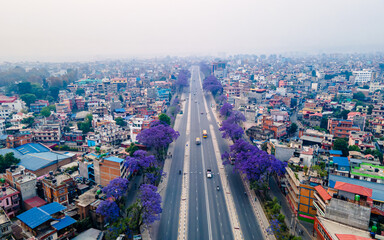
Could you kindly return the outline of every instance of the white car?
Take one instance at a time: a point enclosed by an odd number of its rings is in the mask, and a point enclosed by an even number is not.
[[[212,176],[211,169],[207,169],[207,178],[212,178]]]

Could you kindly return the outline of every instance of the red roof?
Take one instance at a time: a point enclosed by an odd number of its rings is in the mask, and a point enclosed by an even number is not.
[[[339,190],[356,194],[369,197],[372,197],[372,189],[371,189],[357,185],[341,182],[337,181],[334,187],[335,189]]]
[[[36,207],[40,207],[46,204],[46,201],[37,196],[30,198],[24,201],[25,203],[26,204],[30,206],[32,208]]]
[[[330,200],[332,198],[326,190],[320,185],[319,185],[315,187],[315,189],[320,196],[324,201]]]
[[[371,238],[363,237],[350,234],[335,234],[338,239],[341,240],[371,240]]]

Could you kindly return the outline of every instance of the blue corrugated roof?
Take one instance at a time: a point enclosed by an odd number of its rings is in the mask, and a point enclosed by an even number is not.
[[[52,202],[52,203],[45,205],[41,207],[39,208],[50,215],[53,214],[54,214],[61,211],[66,209],[66,207],[62,205],[61,204],[56,202]]]
[[[124,161],[125,160],[117,157],[110,156],[112,157],[104,158],[107,160],[120,163]]]
[[[349,161],[347,157],[333,157],[333,162],[339,165],[340,166],[350,166]]]
[[[71,157],[66,155],[52,152],[47,148],[40,144],[33,144],[25,144],[21,146],[16,149],[10,149],[6,148],[4,149],[0,149],[0,154],[3,155],[10,152],[13,152],[15,157],[20,159],[19,165],[24,166],[27,170],[35,171],[40,169],[54,164],[62,160]]]
[[[65,218],[59,219],[59,222],[52,225],[52,227],[53,227],[58,231],[75,223],[77,221],[72,218],[68,216],[63,217]]]
[[[125,111],[125,109],[123,108],[116,108],[114,111],[118,113],[124,113]]]
[[[27,143],[29,144],[25,144],[16,148],[16,150],[20,152],[20,153],[24,155],[27,154],[32,153],[49,152],[50,150],[46,147],[38,143]]]
[[[342,151],[338,150],[331,150],[328,152],[332,155],[342,155]]]
[[[53,218],[50,215],[43,211],[39,208],[33,208],[17,216],[18,219],[23,222],[31,228],[33,229],[33,228],[37,227],[42,224],[51,219]]]
[[[329,175],[329,187],[333,188],[335,185],[336,181],[343,182],[353,184],[372,189],[372,199],[375,200],[384,202],[384,184],[377,183],[365,181],[363,180],[353,179],[351,178],[334,175]]]

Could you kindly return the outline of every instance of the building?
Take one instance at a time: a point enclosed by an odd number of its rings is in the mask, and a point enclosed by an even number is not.
[[[351,131],[361,131],[359,127],[355,126],[351,120],[335,119],[328,119],[328,125],[327,129],[329,130],[330,134],[334,135],[335,138],[348,138]]]
[[[295,172],[289,167],[286,167],[286,173],[285,177],[287,180],[287,192],[286,198],[293,211],[296,215],[298,219],[309,222],[314,223],[314,217],[316,214],[316,209],[313,204],[313,201],[315,198],[314,194],[315,190],[314,186],[321,184],[318,178],[314,177],[313,178],[305,176],[303,171]]]
[[[49,102],[46,100],[38,100],[36,101],[34,102],[36,103],[31,103],[29,109],[30,107],[30,111],[34,113],[39,114],[43,108],[49,106]]]
[[[20,163],[18,165],[24,166],[27,171],[34,173],[38,177],[47,173],[50,171],[54,171],[62,166],[67,164],[71,162],[75,159],[76,155],[71,153],[65,154],[61,154],[53,152],[48,148],[41,144],[37,143],[28,143],[30,144],[25,144],[16,148],[10,148],[0,149],[0,154],[3,155],[9,152],[13,152],[15,157],[20,159]]]
[[[12,236],[12,222],[8,216],[1,207],[0,209],[0,240],[5,240],[12,239],[11,234]]]
[[[20,196],[20,192],[8,185],[4,184],[2,184],[0,191],[0,207],[4,209],[4,210],[10,219],[11,218],[15,217],[17,213],[20,209],[20,203],[21,201]]]
[[[55,202],[39,207],[33,208],[17,216],[21,223],[21,226],[26,234],[25,239],[30,237],[34,237],[39,240],[48,239],[56,240],[67,239],[73,237],[75,232],[73,225],[76,221],[72,218],[64,214],[63,211],[66,210],[66,207],[56,202]]]
[[[136,138],[139,133],[144,129],[148,129],[150,127],[150,123],[153,121],[151,119],[137,118],[131,118],[129,122],[130,136],[131,141],[134,143],[135,142],[137,142]]]
[[[79,161],[79,174],[80,176],[89,180],[94,183],[95,183],[95,174],[93,162],[91,162],[87,160],[82,160],[84,161]]]
[[[101,189],[97,187],[95,187],[80,195],[75,201],[75,203],[78,209],[78,212],[80,220],[82,220],[88,217],[91,219],[92,223],[100,229],[103,229],[103,218],[100,214],[96,214],[96,210],[99,203],[100,203],[100,199],[104,198],[106,196],[105,195],[101,193]]]
[[[6,169],[5,177],[7,182],[12,186],[17,189],[20,193],[23,201],[34,197],[37,196],[36,189],[36,181],[37,183],[36,175],[31,172],[26,171],[25,167],[21,166],[11,166],[10,168]]]
[[[317,145],[323,149],[328,150],[330,150],[333,144],[333,135],[311,129],[306,129],[304,132],[300,133],[300,138],[303,142],[303,146],[312,146]]]
[[[332,157],[332,159],[329,163],[329,173],[332,174],[340,176],[344,176],[348,177],[349,176],[350,166],[349,159],[346,157]]]
[[[62,135],[61,133],[61,129],[59,124],[44,124],[38,128],[33,130],[33,136],[35,141],[38,142],[57,143],[59,143],[61,139]]]
[[[256,126],[252,126],[252,127],[247,129],[246,131],[246,135],[253,141],[254,140],[260,141],[267,140],[274,138],[274,133],[272,130],[264,129],[260,127]]]
[[[286,128],[286,124],[285,123],[277,122],[273,121],[273,119],[265,117],[263,117],[263,121],[262,125],[263,129],[272,130],[274,133],[274,138],[279,139],[283,137],[287,134]]]
[[[64,173],[54,176],[52,172],[48,176],[42,179],[42,184],[45,198],[48,203],[57,202],[64,206],[68,206],[70,202],[70,199],[73,199],[75,192],[76,185],[72,177],[68,174]]]
[[[358,146],[361,151],[364,151],[368,149],[374,150],[375,148],[373,141],[372,142],[373,137],[371,133],[369,132],[357,131],[359,132],[352,131],[349,136],[349,140],[348,142],[349,146]]]
[[[114,178],[121,177],[125,178],[128,176],[128,172],[126,168],[124,163],[124,159],[123,159],[111,156],[113,157],[108,157],[100,160],[96,160],[94,161],[94,165],[95,179],[96,183],[102,186],[107,186],[111,180],[116,179]]]
[[[380,183],[384,183],[384,167],[380,165],[375,165],[367,163],[361,163],[357,166],[352,168],[351,170],[350,177],[355,179],[367,181]]]
[[[2,95],[0,95],[0,118],[8,118],[11,113],[18,112],[25,108],[25,103],[17,98],[18,97],[9,97]]]
[[[353,75],[355,78],[355,83],[361,84],[365,84],[370,82],[372,78],[372,72],[373,71],[364,69],[365,70],[359,71],[353,71]]]

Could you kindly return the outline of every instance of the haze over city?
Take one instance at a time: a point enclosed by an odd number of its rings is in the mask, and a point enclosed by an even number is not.
[[[314,1],[300,0],[287,1],[283,0],[262,1],[248,0],[231,1],[227,0],[193,1],[156,0],[138,1],[77,1],[71,0],[62,2],[37,0],[35,1],[5,1],[0,4],[0,25],[1,29],[0,48],[0,61],[65,61],[90,60],[107,58],[163,56],[168,55],[214,55],[220,52],[231,54],[250,54],[302,52],[308,53],[339,52],[378,52],[384,50],[384,31],[380,24],[384,22],[384,2],[380,0],[337,0]]]

